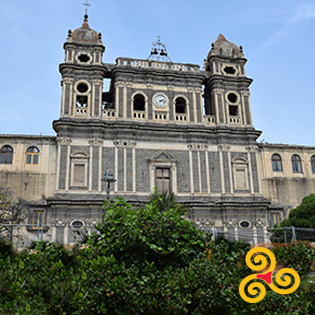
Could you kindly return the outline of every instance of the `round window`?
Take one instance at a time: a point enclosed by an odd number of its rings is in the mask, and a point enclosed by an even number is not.
[[[227,97],[230,102],[232,103],[236,103],[238,98],[237,99],[237,95],[234,93],[229,93]]]
[[[75,229],[80,229],[83,225],[84,224],[80,221],[75,221],[72,223],[72,227]]]
[[[87,84],[83,83],[79,83],[81,84],[78,84],[77,89],[80,93],[85,93],[88,89],[88,88]]]
[[[241,227],[244,228],[248,228],[250,225],[251,224],[247,221],[241,221],[240,224]]]
[[[89,56],[85,54],[81,54],[78,58],[81,62],[87,62],[91,59],[90,58]]]

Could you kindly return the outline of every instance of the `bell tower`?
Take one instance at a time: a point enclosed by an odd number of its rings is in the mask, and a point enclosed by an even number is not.
[[[88,15],[85,13],[83,23],[81,27],[73,31],[69,30],[67,40],[64,45],[65,53],[65,62],[59,65],[59,70],[62,76],[62,92],[61,113],[60,118],[66,117],[77,118],[101,118],[102,90],[103,86],[104,68],[102,64],[102,55],[105,50],[101,38],[101,34],[90,28],[88,21]]]
[[[226,39],[221,33],[212,45],[212,47],[204,63],[204,69],[208,75],[205,85],[204,98],[205,96],[205,109],[206,115],[214,116],[217,126],[240,127],[252,127],[252,122],[249,97],[250,96],[249,87],[253,80],[245,76],[245,66],[246,60],[243,53],[242,48],[226,40]]]

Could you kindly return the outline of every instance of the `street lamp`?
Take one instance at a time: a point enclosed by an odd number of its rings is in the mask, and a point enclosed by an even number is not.
[[[108,171],[107,169],[103,176],[100,180],[104,182],[107,182],[107,200],[109,200],[110,190],[110,183],[112,182],[116,182],[116,180],[113,174],[108,172]]]

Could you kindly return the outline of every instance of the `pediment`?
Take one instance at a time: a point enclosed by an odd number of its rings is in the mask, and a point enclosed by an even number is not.
[[[171,154],[163,151],[160,151],[156,153],[148,158],[148,161],[151,162],[173,162],[171,163],[177,162],[176,158]]]

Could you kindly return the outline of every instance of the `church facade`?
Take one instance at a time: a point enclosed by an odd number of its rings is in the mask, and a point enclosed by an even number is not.
[[[115,64],[102,62],[105,49],[100,34],[89,27],[86,15],[82,26],[69,34],[64,46],[66,59],[59,67],[61,75],[62,95],[60,117],[52,123],[57,136],[26,136],[0,135],[0,186],[11,187],[16,195],[32,201],[33,216],[30,220],[34,225],[40,222],[48,226],[44,231],[47,239],[71,244],[72,239],[56,229],[59,224],[74,228],[97,223],[103,214],[101,206],[106,196],[106,183],[100,180],[107,169],[117,179],[111,186],[111,197],[120,196],[135,205],[144,204],[155,187],[175,193],[178,201],[189,207],[189,217],[198,227],[208,230],[213,228],[226,233],[252,233],[255,243],[264,241],[263,233],[275,223],[279,222],[288,215],[288,211],[300,203],[303,197],[315,190],[315,147],[310,147],[257,143],[261,132],[255,129],[252,122],[249,88],[253,80],[246,76],[245,68],[246,60],[242,48],[228,41],[220,34],[204,61],[203,70],[199,65],[176,63],[166,60],[117,58]],[[110,79],[109,91],[104,91],[104,79]],[[167,55],[163,50],[153,50],[153,54]],[[29,233],[36,233],[36,229],[30,229]]]

